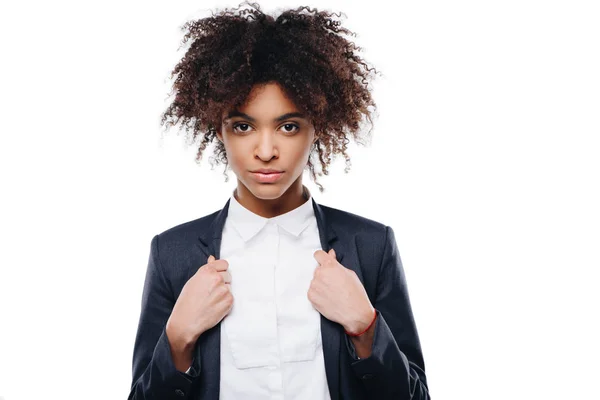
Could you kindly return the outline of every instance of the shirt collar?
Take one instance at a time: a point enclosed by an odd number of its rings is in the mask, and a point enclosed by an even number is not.
[[[312,197],[310,191],[303,185],[305,191],[309,198],[303,204],[288,212],[271,218],[266,218],[254,213],[243,206],[236,200],[233,194],[231,195],[227,219],[231,222],[233,227],[240,235],[244,241],[248,241],[253,237],[270,221],[271,221],[291,234],[298,237],[308,225],[312,217],[314,217],[314,211],[312,205]]]

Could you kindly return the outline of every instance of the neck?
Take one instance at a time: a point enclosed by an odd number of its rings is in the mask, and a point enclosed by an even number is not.
[[[310,198],[307,190],[300,180],[296,181],[287,191],[278,198],[274,199],[262,199],[255,196],[238,180],[238,185],[234,192],[234,197],[242,206],[256,214],[266,218],[272,218],[290,211],[305,203]]]

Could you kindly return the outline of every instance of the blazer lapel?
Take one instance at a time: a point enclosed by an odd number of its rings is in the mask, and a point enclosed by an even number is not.
[[[340,396],[339,390],[340,350],[342,336],[341,325],[327,319],[321,313],[321,328],[322,344],[327,380],[332,400],[339,400]],[[332,247],[336,253],[336,258],[340,263],[344,256],[344,251],[340,241],[336,241],[337,235],[333,227],[333,221],[327,219],[324,211],[319,204],[316,203],[313,197],[313,207],[317,222],[322,249],[327,253]]]
[[[220,336],[221,322],[202,334],[203,340],[199,340],[200,346],[196,347],[196,357],[200,357],[200,363],[201,373],[204,377],[202,386],[203,398],[218,400],[220,384]],[[332,400],[339,400],[339,373],[340,351],[343,327],[321,315],[321,332],[326,374]],[[198,245],[208,259],[208,255],[214,255],[216,259],[220,259],[220,251],[223,227],[227,216],[230,200],[228,200],[225,205],[215,216],[207,229],[199,235]],[[334,247],[337,259],[340,264],[344,256],[345,250],[342,243],[338,240],[338,236],[333,227],[334,221],[330,220],[321,206],[312,197],[312,203],[316,218],[322,249],[327,252]]]
[[[221,323],[219,323],[212,328],[202,334],[203,340],[198,340],[195,349],[195,357],[199,359],[201,382],[200,386],[202,394],[201,398],[209,400],[219,400],[220,382],[220,337]],[[208,228],[201,233],[198,238],[198,246],[205,254],[204,264],[210,255],[214,255],[216,259],[220,259],[220,252],[222,233],[224,225],[228,212],[230,200],[228,200],[225,205],[216,215]]]

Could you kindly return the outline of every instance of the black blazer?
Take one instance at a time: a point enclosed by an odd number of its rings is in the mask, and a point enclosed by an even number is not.
[[[321,330],[326,376],[332,400],[393,399],[429,399],[422,352],[408,294],[403,268],[392,228],[381,223],[344,211],[319,204],[313,201],[322,249],[327,252],[333,247],[340,263],[356,272],[377,312],[372,353],[368,358],[357,360],[350,340],[341,325],[321,316]],[[229,199],[223,209],[195,220],[175,226],[153,237],[143,290],[140,315],[133,353],[132,384],[128,400],[173,399],[218,400],[220,385],[220,322],[200,336],[194,348],[193,378],[175,369],[165,329],[166,323],[183,286],[213,254],[218,260],[222,234],[229,206]]]

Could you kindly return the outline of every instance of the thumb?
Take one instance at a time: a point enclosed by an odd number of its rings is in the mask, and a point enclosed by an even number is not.
[[[334,249],[332,248],[331,248],[328,254],[333,256],[337,260],[336,254]]]
[[[207,263],[209,263],[215,261],[215,257],[212,255],[211,254],[208,258]]]

